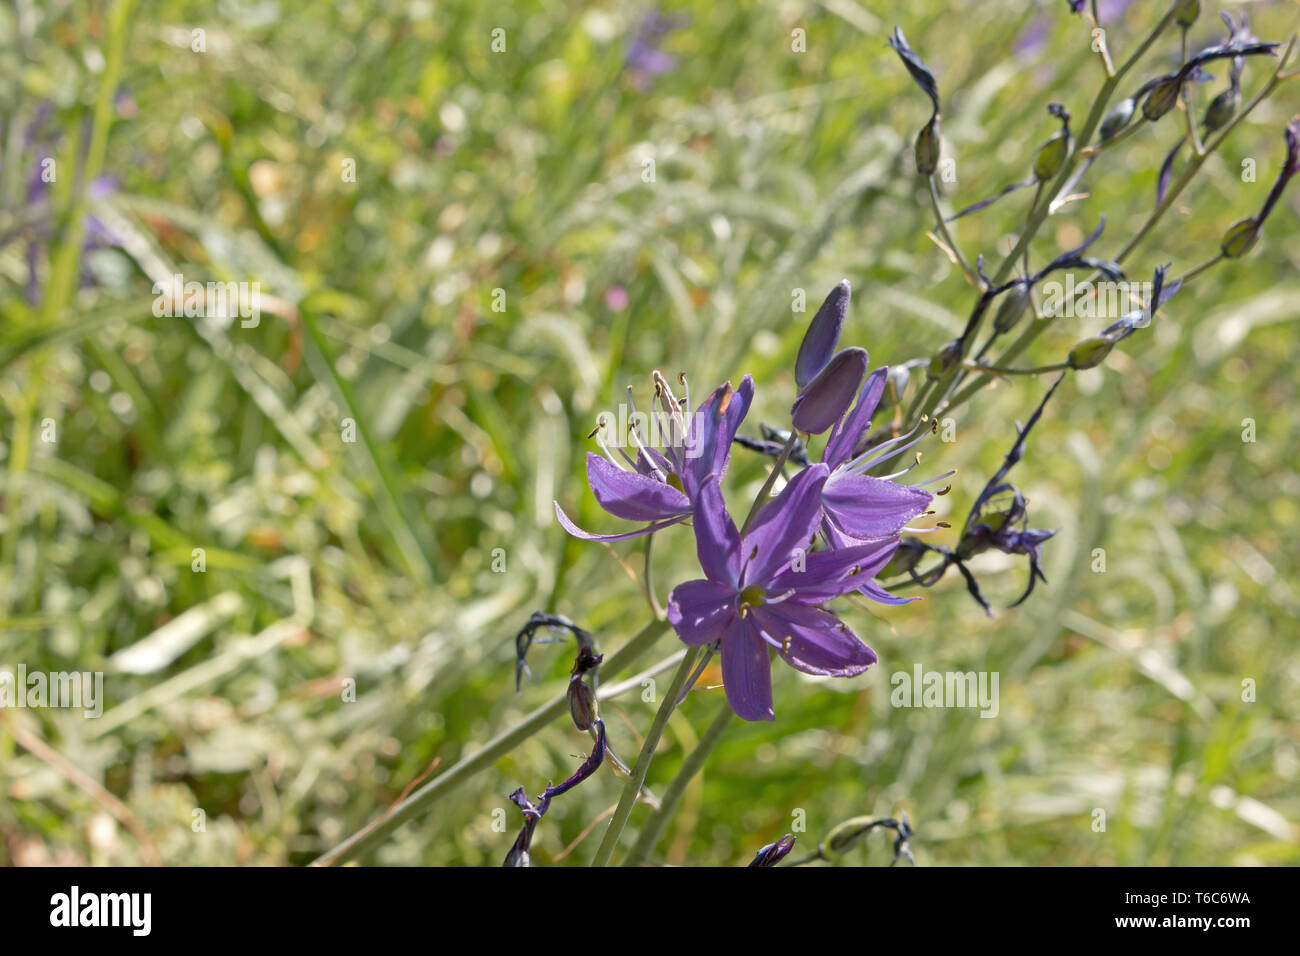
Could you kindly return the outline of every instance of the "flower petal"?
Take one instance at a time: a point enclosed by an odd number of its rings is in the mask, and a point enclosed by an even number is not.
[[[716,474],[721,479],[728,467],[732,441],[752,402],[754,391],[753,376],[745,375],[738,389],[733,389],[728,382],[714,391],[708,400],[700,405],[691,424],[691,442],[686,449],[687,462],[685,480],[686,490],[692,497],[709,474]]]
[[[570,534],[583,540],[594,541],[611,541],[622,540],[637,537],[657,531],[685,520],[685,515],[654,523],[645,526],[631,531],[612,534],[598,534],[585,531],[571,521],[557,502],[553,502],[556,511],[557,519],[564,529]]]
[[[791,409],[793,427],[799,431],[821,434],[842,418],[857,392],[869,364],[869,354],[862,348],[850,348],[837,353],[815,378],[800,392]]]
[[[774,715],[768,645],[749,621],[736,618],[723,637],[721,645],[721,664],[726,697],[737,716],[747,721],[774,720]]]
[[[864,539],[876,538],[897,533],[907,522],[925,510],[932,498],[931,494],[921,489],[872,476],[839,474],[827,481],[821,497],[828,517],[848,536]]]
[[[698,579],[681,584],[671,592],[667,609],[667,617],[682,641],[691,646],[705,645],[719,638],[735,618],[735,591],[708,580]]]
[[[693,515],[698,559],[707,579],[728,586],[733,592],[738,590],[741,567],[741,542],[739,533],[727,510],[719,488],[717,475],[710,475],[705,480],[694,503]]]
[[[825,465],[814,464],[795,475],[775,500],[765,504],[744,539],[743,546],[746,563],[744,574],[744,584],[763,586],[795,558],[797,550],[807,551],[821,518],[822,489],[829,472]]]
[[[850,413],[833,427],[822,455],[822,461],[833,469],[852,458],[855,445],[871,424],[870,420],[881,398],[888,376],[888,366],[880,366],[868,376],[863,386],[856,405]]]
[[[843,279],[830,292],[811,321],[801,342],[795,365],[795,377],[797,385],[802,388],[809,384],[829,363],[836,350],[851,297],[851,288],[847,279]]]
[[[781,657],[792,666],[805,673],[830,676],[856,676],[877,662],[877,655],[833,614],[819,608],[788,602],[761,607],[750,612],[760,626],[780,642],[789,641],[788,648],[781,649]]]
[[[774,577],[768,586],[769,594],[776,596],[792,590],[796,593],[789,599],[804,604],[819,604],[858,589],[887,565],[899,545],[899,539],[893,535],[838,550],[815,552],[807,555],[802,571],[792,566]]]
[[[620,518],[637,521],[655,521],[687,516],[691,509],[690,500],[681,491],[656,479],[622,469],[598,454],[589,452],[587,462],[588,482],[599,504],[609,513]]]

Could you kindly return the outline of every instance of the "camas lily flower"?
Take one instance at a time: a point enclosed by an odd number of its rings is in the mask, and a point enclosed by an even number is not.
[[[679,379],[688,392],[680,404],[664,378],[657,370],[653,375],[661,425],[658,431],[665,440],[661,451],[646,444],[629,387],[629,399],[633,420],[628,434],[638,448],[635,457],[617,447],[627,467],[619,465],[600,433],[604,423],[593,432],[606,455],[588,454],[587,469],[589,484],[599,504],[610,514],[626,520],[649,522],[633,531],[610,534],[589,533],[574,524],[555,501],[556,517],[568,533],[585,540],[612,541],[645,535],[690,518],[693,503],[706,476],[713,474],[720,477],[726,471],[733,439],[752,402],[754,390],[753,378],[747,374],[737,390],[728,383],[718,387],[688,421],[683,416],[682,407],[689,409],[689,391],[684,374]]]
[[[805,553],[822,517],[821,497],[830,469],[818,463],[798,473],[775,500],[762,509],[743,539],[728,513],[714,474],[705,479],[693,507],[697,554],[706,577],[679,585],[671,594],[666,615],[683,642],[694,647],[720,642],[722,673],[728,701],[737,715],[748,721],[774,719],[769,653],[772,648],[790,665],[808,674],[843,676],[860,674],[877,661],[876,654],[833,614],[819,606],[857,588],[862,574],[871,575],[881,547],[874,542],[841,550]]]
[[[867,376],[855,407],[843,416],[833,427],[822,455],[822,462],[830,471],[820,494],[823,514],[820,530],[828,546],[834,549],[860,548],[870,543],[877,548],[872,563],[877,571],[888,562],[898,544],[900,532],[908,522],[925,512],[933,496],[921,487],[902,484],[894,480],[907,472],[881,477],[864,474],[870,467],[908,449],[925,435],[915,437],[915,432],[892,439],[855,456],[854,449],[871,428],[870,419],[879,403],[888,377],[888,367],[882,366]],[[891,595],[872,580],[873,574],[862,578],[857,589],[879,603],[898,604],[908,601]],[[948,477],[950,473],[930,480],[927,484]]]

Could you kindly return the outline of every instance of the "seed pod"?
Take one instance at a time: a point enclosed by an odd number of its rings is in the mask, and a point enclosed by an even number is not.
[[[1226,258],[1233,259],[1240,258],[1249,252],[1259,239],[1260,223],[1257,219],[1252,218],[1240,221],[1234,225],[1225,233],[1221,243],[1221,251]]]
[[[1068,364],[1071,369],[1080,370],[1095,367],[1103,362],[1113,347],[1113,342],[1103,337],[1092,337],[1077,344],[1070,352],[1068,358]]]
[[[1191,27],[1199,17],[1201,7],[1200,0],[1178,0],[1175,15],[1175,22],[1184,29]]]
[[[1035,159],[1033,170],[1037,180],[1048,180],[1058,171],[1068,151],[1068,135],[1064,133],[1058,133],[1040,147]]]
[[[936,171],[940,157],[940,141],[938,131],[938,121],[936,117],[919,131],[915,145],[915,160],[918,173],[924,176],[930,176]]]
[[[960,339],[954,339],[945,344],[930,361],[927,371],[930,378],[938,378],[947,372],[961,360],[963,351]]]
[[[1204,118],[1205,127],[1207,132],[1213,132],[1225,126],[1234,117],[1240,102],[1241,96],[1240,89],[1234,86],[1217,95],[1207,107]]]
[[[1120,102],[1107,113],[1100,126],[1099,133],[1100,141],[1104,143],[1112,139],[1128,126],[1136,110],[1136,101],[1130,97]]]
[[[1022,285],[1011,291],[1004,296],[993,321],[994,330],[999,334],[1004,334],[1008,332],[1018,324],[1032,305],[1032,299],[1027,285]]]
[[[1178,98],[1180,87],[1177,75],[1169,75],[1154,85],[1145,100],[1142,107],[1143,114],[1149,121],[1157,121],[1174,107]]]

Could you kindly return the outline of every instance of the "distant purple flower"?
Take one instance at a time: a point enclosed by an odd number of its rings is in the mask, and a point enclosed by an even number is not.
[[[660,417],[667,435],[662,450],[647,445],[638,422],[629,387],[629,402],[634,419],[629,435],[638,447],[634,457],[620,447],[616,448],[627,467],[622,467],[596,432],[606,456],[589,453],[587,463],[588,482],[601,508],[618,518],[649,523],[633,531],[610,534],[589,533],[574,524],[555,501],[556,517],[568,533],[585,540],[611,541],[640,536],[686,520],[692,514],[692,506],[707,475],[722,476],[728,465],[732,441],[749,408],[754,392],[753,379],[746,374],[739,389],[733,390],[729,382],[717,388],[689,419],[659,372],[654,375]],[[689,387],[683,404],[689,409]]]
[[[798,473],[775,500],[764,507],[743,539],[728,513],[715,476],[708,476],[694,501],[693,515],[698,557],[706,577],[679,585],[671,594],[666,615],[683,642],[696,647],[720,642],[722,673],[728,701],[737,715],[748,721],[774,719],[769,653],[772,648],[790,665],[808,674],[843,676],[859,675],[877,661],[875,653],[832,613],[819,606],[858,587],[861,575],[871,573],[865,563],[876,560],[882,547],[875,542],[841,550],[805,553],[822,518],[821,497],[830,469],[819,463]]]
[[[668,73],[675,69],[677,61],[676,57],[660,49],[660,44],[669,33],[683,28],[687,22],[684,18],[663,13],[653,8],[643,18],[627,52],[626,66],[634,85],[641,89],[646,89],[652,84],[654,77]]]

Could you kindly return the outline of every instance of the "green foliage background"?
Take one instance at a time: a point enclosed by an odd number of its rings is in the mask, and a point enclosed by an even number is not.
[[[144,2],[118,15],[108,3],[51,1],[0,8],[0,315],[0,666],[107,672],[105,716],[35,709],[0,713],[0,862],[305,863],[380,814],[436,760],[441,770],[564,688],[572,645],[536,647],[521,698],[513,692],[513,635],[537,607],[565,612],[613,650],[646,621],[637,548],[572,542],[553,521],[553,497],[589,528],[614,529],[584,488],[585,434],[631,383],[645,396],[650,369],[687,370],[697,390],[752,372],[760,385],[749,423],[783,424],[794,389],[790,369],[807,316],[790,314],[792,289],[806,289],[810,309],[844,275],[856,289],[845,338],[887,364],[929,354],[962,328],[973,292],[927,234],[934,222],[908,148],[929,107],[883,41],[896,22],[939,75],[946,151],[958,164],[945,201],[958,208],[1026,175],[1035,146],[1058,128],[1044,107],[1059,99],[1081,120],[1103,75],[1086,26],[1060,2],[673,2],[689,24],[664,40],[678,67],[643,89],[623,64],[643,8],[618,2]],[[733,726],[658,847],[657,861],[738,864],[806,818],[798,854],[846,816],[909,812],[921,864],[1288,864],[1300,857],[1297,619],[1297,194],[1291,192],[1249,258],[1212,269],[1098,368],[1067,380],[1015,473],[1037,526],[1061,529],[1046,549],[1047,585],[1022,607],[985,620],[954,575],[910,607],[846,613],[883,662],[857,680],[814,681],[777,667],[775,724]],[[566,777],[590,742],[559,721],[365,857],[375,863],[498,864],[520,823],[505,795]],[[1175,276],[1213,254],[1227,226],[1258,209],[1282,161],[1282,127],[1298,106],[1286,85],[1247,120],[1128,263],[1136,280],[1172,260]],[[1157,166],[1182,129],[1178,111],[1093,167],[1089,196],[1050,219],[1032,250],[1041,264],[1109,217],[1098,254],[1112,254],[1153,208]],[[955,414],[956,442],[928,444],[923,469],[960,471],[941,507],[959,521],[1047,384],[1030,377],[1001,383]],[[268,300],[257,328],[153,316],[151,282],[175,272],[200,281],[258,280]],[[1000,673],[1000,714],[891,708],[889,675],[914,668]],[[16,132],[52,101],[60,171],[39,256],[39,297],[27,303],[25,184],[40,157]],[[604,772],[556,803],[538,831],[533,863],[549,864],[616,800],[622,782]],[[77,284],[78,155],[95,171],[97,142],[120,191],[83,207],[129,240],[80,259],[92,282]],[[962,246],[1000,262],[1029,203],[1025,191],[954,227]],[[695,691],[671,721],[649,783],[661,789],[716,709],[717,689]],[[632,692],[605,706],[613,744],[630,759],[656,707]],[[655,573],[661,592],[695,573],[689,529],[658,535]],[[1166,6],[1137,1],[1107,31],[1114,55],[1125,57]],[[1028,357],[1051,363],[1107,320],[1061,319]],[[999,607],[1020,593],[1024,564],[991,556],[975,564]],[[126,673],[109,658],[165,628],[172,647],[142,673]],[[1257,35],[1284,42],[1296,23],[1291,4],[1247,3]],[[737,452],[726,489],[741,510],[764,478],[762,461]],[[1174,34],[1135,72],[1131,86],[1177,64]],[[888,838],[875,834],[844,863],[887,863]],[[1207,3],[1193,46],[1223,36]],[[1257,61],[1245,70],[1248,97],[1272,67]],[[596,843],[585,839],[565,861],[586,862]],[[627,289],[626,310],[606,303],[612,286]],[[495,27],[506,29],[507,52],[490,52]]]

